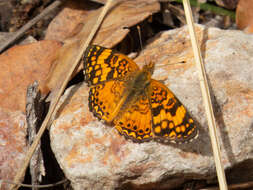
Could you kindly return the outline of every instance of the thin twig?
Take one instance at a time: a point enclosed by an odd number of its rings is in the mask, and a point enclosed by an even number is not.
[[[232,184],[228,186],[229,188],[229,190],[239,190],[239,189],[241,190],[246,189],[244,190],[253,189],[253,182],[250,181],[250,182],[241,183],[237,184]],[[219,190],[219,187],[205,187],[207,188],[202,188],[198,190]]]
[[[68,182],[68,179],[64,179],[55,183],[43,185],[33,185],[20,183],[16,183],[10,180],[0,180],[0,182],[8,184],[12,184],[23,187],[35,188],[33,187],[38,188],[47,188],[57,186],[65,183]]]
[[[194,28],[192,14],[190,6],[189,0],[183,0],[183,3],[186,16],[186,19],[188,26],[191,39],[192,46],[195,59],[197,68],[199,72],[199,78],[202,95],[208,123],[209,131],[209,135],[210,135],[213,152],[214,159],[216,167],[217,176],[218,176],[219,185],[221,190],[227,190],[227,185],[223,167],[221,160],[220,148],[219,143],[217,136],[216,129],[216,125],[212,106],[209,89],[207,81],[207,79],[203,62],[201,54],[200,49],[197,42],[196,35]]]
[[[92,29],[90,34],[86,40],[82,38],[81,44],[83,40],[85,40],[84,44],[81,45],[79,53],[77,56],[76,60],[72,65],[69,71],[66,75],[66,79],[62,84],[59,90],[56,94],[54,98],[51,102],[48,113],[44,121],[43,122],[41,127],[33,143],[29,149],[27,153],[23,164],[20,168],[14,179],[15,184],[16,183],[20,182],[21,178],[23,177],[30,160],[39,142],[41,137],[48,125],[50,121],[51,117],[54,113],[57,104],[61,96],[61,95],[66,87],[69,80],[70,79],[73,72],[78,65],[81,57],[83,53],[88,46],[102,22],[106,14],[112,5],[113,4],[113,0],[108,0],[101,13],[100,14],[96,23]],[[12,189],[16,189],[19,187],[15,185],[16,186],[12,186]]]
[[[0,47],[0,53],[5,50],[8,46],[12,44],[18,39],[28,30],[35,24],[44,17],[50,12],[60,5],[61,3],[62,2],[58,0],[54,2],[51,5],[44,9],[41,13],[31,20],[26,24],[23,26],[3,43]]]
[[[40,97],[41,97],[40,93],[38,89],[38,82],[36,81],[31,85],[29,85],[27,89],[26,102],[26,119],[27,125],[28,141],[29,145],[31,145],[35,137],[36,137],[37,131],[42,122],[42,117],[44,109],[43,102],[40,101]],[[29,167],[30,168],[31,180],[32,185],[38,185],[41,180],[45,172],[44,162],[42,153],[40,143],[39,144],[36,149],[36,150],[31,159]],[[39,188],[34,187],[31,189],[36,190]]]

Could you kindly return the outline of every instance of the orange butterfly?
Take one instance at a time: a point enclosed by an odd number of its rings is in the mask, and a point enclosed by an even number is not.
[[[85,80],[90,87],[89,98],[89,110],[98,118],[110,123],[114,124],[119,133],[138,142],[142,142],[152,139],[158,139],[173,142],[183,142],[188,141],[197,135],[197,129],[191,116],[187,113],[186,109],[169,89],[165,85],[158,81],[151,78],[154,68],[154,63],[146,64],[141,70],[135,62],[126,56],[110,49],[95,45],[91,45],[87,49],[84,55],[84,72]]]

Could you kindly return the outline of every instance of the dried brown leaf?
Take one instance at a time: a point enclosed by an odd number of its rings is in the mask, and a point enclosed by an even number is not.
[[[154,13],[160,11],[160,6],[157,0],[137,0],[135,1],[124,1],[117,6],[111,9],[100,28],[93,43],[101,45],[107,47],[113,47],[118,43],[126,36],[129,31],[127,28],[137,24],[145,19]],[[63,41],[71,36],[76,33],[77,29],[78,28],[83,25],[89,20],[96,19],[97,14],[102,10],[98,9],[94,9],[98,7],[97,6],[82,2],[83,9],[80,9],[80,3],[71,1],[71,7],[69,3],[63,10],[54,20],[50,25],[46,35],[46,39],[53,39]],[[84,36],[78,36],[81,37],[86,37],[89,35],[84,33]],[[93,10],[89,10],[92,8]]]
[[[54,61],[45,81],[45,83],[42,83],[40,87],[41,92],[45,95],[46,94],[50,91],[54,90],[56,92],[61,86],[66,77],[66,73],[68,72],[72,65],[70,64],[73,64],[74,60],[78,53],[77,49],[79,49],[81,44],[77,41],[76,42],[64,44],[60,49],[55,52],[55,57]],[[75,75],[76,72],[72,74]]]
[[[235,9],[238,2],[238,0],[215,0],[216,3],[220,6],[224,7],[228,9]]]
[[[83,6],[87,6],[84,10],[76,9],[78,5],[72,2],[71,6],[65,8],[52,23],[49,28],[46,39],[50,39],[53,38],[64,42],[64,46],[59,51],[57,60],[55,61],[54,66],[50,72],[47,80],[42,89],[49,90],[58,89],[60,85],[60,81],[64,81],[64,74],[68,71],[75,59],[80,48],[81,41],[87,38],[91,29],[97,21],[97,17],[101,11],[103,7],[95,10],[87,10],[94,6],[83,2]],[[96,36],[92,43],[108,47],[112,47],[122,40],[130,30],[123,28],[132,26],[138,23],[160,9],[159,3],[154,0],[150,1],[140,0],[135,1],[125,1],[113,7],[107,15]],[[64,30],[69,25],[72,30]]]

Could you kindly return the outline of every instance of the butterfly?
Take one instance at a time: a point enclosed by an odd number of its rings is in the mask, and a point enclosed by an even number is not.
[[[88,102],[89,100],[89,109],[96,118],[104,120],[107,123],[113,124],[120,134],[137,142],[143,142],[153,139],[179,143],[188,141],[197,136],[197,128],[192,118],[182,104],[170,90],[163,83],[151,78],[154,70],[154,63],[146,64],[141,70],[135,62],[126,56],[113,50],[96,45],[90,45],[85,51],[83,60],[84,64],[84,79],[90,88]]]

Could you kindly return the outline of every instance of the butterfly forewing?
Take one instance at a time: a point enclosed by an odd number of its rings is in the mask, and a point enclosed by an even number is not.
[[[86,50],[84,54],[84,72],[85,80],[90,86],[93,85],[100,84],[107,81],[112,80],[123,80],[132,73],[138,70],[139,70],[139,68],[135,62],[134,62],[126,56],[110,49],[95,45],[90,45]]]

